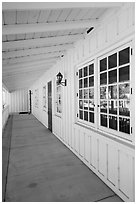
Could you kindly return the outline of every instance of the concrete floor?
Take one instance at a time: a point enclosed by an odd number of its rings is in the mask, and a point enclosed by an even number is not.
[[[7,127],[3,134],[3,171],[7,173],[3,173],[3,200],[7,202],[77,202],[122,202],[122,200],[109,188],[91,171],[65,146],[47,129],[32,115],[14,115],[8,122]],[[8,169],[7,171],[8,158],[6,151],[10,142],[6,142],[6,135],[11,134],[11,145]],[[7,148],[4,147],[7,143]],[[9,173],[6,178],[6,174]]]

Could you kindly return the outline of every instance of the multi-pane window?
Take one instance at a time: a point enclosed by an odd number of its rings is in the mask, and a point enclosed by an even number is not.
[[[46,91],[46,86],[44,86],[43,89],[43,110],[46,110],[47,106],[47,102]]]
[[[78,106],[79,112],[78,116],[80,120],[94,124],[94,114],[95,116],[94,109],[94,64],[93,62],[87,65],[86,65],[79,69],[79,73],[78,74],[79,79],[78,92],[79,90],[78,96],[79,98],[79,102]]]
[[[38,108],[39,100],[39,92],[38,91],[40,90],[36,89],[35,92],[35,107]]]
[[[60,84],[56,83],[56,112],[57,114],[61,114],[62,112],[62,86]]]
[[[103,127],[123,133],[129,134],[131,133],[130,122],[130,115],[131,117],[130,108],[130,68],[131,64],[130,55],[130,47],[127,47],[123,49],[120,49],[114,53],[110,55],[108,55],[104,57],[99,60],[99,81],[100,89],[99,87],[100,97],[99,99],[100,103],[99,114],[100,126]]]

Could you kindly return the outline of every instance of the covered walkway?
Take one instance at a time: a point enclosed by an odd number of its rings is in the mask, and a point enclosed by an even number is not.
[[[65,146],[47,129],[32,115],[13,115],[9,120],[3,135],[3,200],[7,202],[51,202],[88,202],[86,201],[95,202],[101,201],[104,202],[121,202],[122,200],[109,188],[90,170]],[[7,155],[9,142],[11,136],[11,144],[9,158]]]

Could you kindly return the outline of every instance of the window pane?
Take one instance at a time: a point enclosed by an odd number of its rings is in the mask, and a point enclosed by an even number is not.
[[[79,80],[79,88],[82,88],[83,86],[83,80],[81,80],[83,79]]]
[[[129,47],[119,52],[119,65],[123,65],[124,64],[129,63],[129,53],[130,55],[129,50],[130,52]]]
[[[88,112],[84,111],[84,120],[88,121]]]
[[[90,111],[94,111],[94,101],[89,100],[89,109]]]
[[[89,122],[90,122],[94,123],[94,113],[90,112],[89,112]]]
[[[107,58],[103,58],[105,59],[100,60],[100,72],[101,72],[107,69]]]
[[[89,87],[94,86],[94,76],[90,77],[89,78]]]
[[[88,76],[88,67],[84,67],[84,77],[87,76]]]
[[[84,78],[84,87],[88,87],[88,78]]]
[[[119,82],[122,82],[130,80],[129,79],[129,66],[125,66],[127,67],[123,67],[119,69]]]
[[[87,110],[88,110],[88,100],[84,100],[84,109]]]
[[[94,99],[94,88],[90,88],[89,91],[89,97],[90,99]]]
[[[79,78],[82,78],[83,76],[82,71],[83,73],[83,69],[80,69],[79,72]]]
[[[95,74],[94,73],[94,64],[90,64],[92,65],[89,65],[89,75]]]
[[[87,99],[88,99],[88,89],[84,89],[84,98]]]
[[[81,100],[79,100],[79,108],[82,109],[83,109],[83,101]]]
[[[112,70],[114,71],[109,71],[109,84],[117,82],[117,70]]]
[[[101,127],[102,126],[107,127],[107,116],[106,115],[102,115],[101,113],[100,118]]]
[[[113,86],[109,86],[108,89],[108,98],[111,99],[116,99],[117,97],[117,86],[115,85]]]
[[[120,84],[119,87],[119,98],[122,99],[130,99],[130,92],[129,87],[129,83],[125,83],[127,84]]]
[[[117,101],[115,100],[113,101],[109,101],[109,113],[112,114],[117,114]]]
[[[119,120],[119,131],[129,134],[130,134],[130,119],[120,117]]]
[[[83,111],[80,110],[79,113],[79,118],[82,119],[83,119]]]
[[[111,116],[109,116],[109,128],[116,130],[117,130],[117,117]]]
[[[108,57],[108,66],[109,70],[111,68],[113,68],[117,66],[117,53],[114,54]]]
[[[79,98],[82,99],[83,97],[83,90],[79,90]]]
[[[119,115],[130,116],[130,101],[119,101]]]
[[[100,99],[106,99],[107,97],[106,93],[107,89],[107,87],[101,87],[100,90]]]
[[[100,101],[100,112],[108,113],[107,112],[107,101],[105,99],[104,101]]]
[[[102,74],[100,74],[100,83],[101,85],[106,84],[107,84],[107,73],[106,72]]]

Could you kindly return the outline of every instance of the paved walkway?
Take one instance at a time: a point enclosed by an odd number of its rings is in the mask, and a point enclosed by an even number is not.
[[[10,128],[11,140],[11,144],[9,161],[8,170],[8,176],[3,176],[3,186],[4,198],[6,202],[63,202],[95,202],[99,201],[104,202],[121,202],[122,200],[109,188],[91,171],[65,146],[46,128],[32,115],[14,115],[12,119],[7,123],[12,123],[12,131]],[[7,130],[7,127],[2,135],[4,139]],[[4,165],[7,160],[3,160],[3,169],[7,165]],[[3,159],[5,153],[3,149]]]

